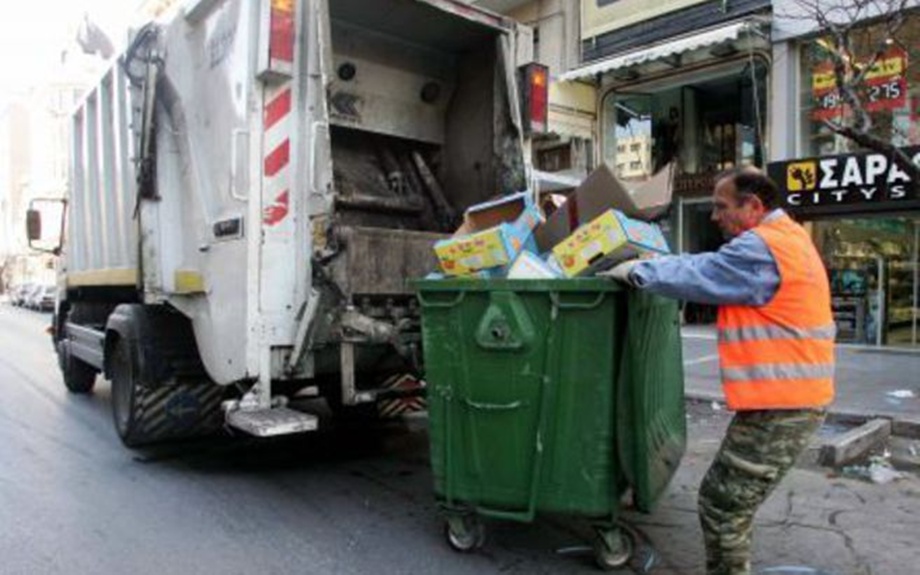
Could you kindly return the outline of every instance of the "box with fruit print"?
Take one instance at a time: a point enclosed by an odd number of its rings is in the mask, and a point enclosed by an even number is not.
[[[544,219],[534,203],[531,192],[522,192],[470,207],[464,215],[464,222],[451,238],[436,242],[434,248],[442,270],[447,276],[467,276],[479,271],[510,265],[531,239],[532,230]]]
[[[620,211],[611,209],[580,227],[553,248],[552,253],[567,277],[574,277],[589,270],[593,272],[623,260],[649,254],[666,254],[670,252],[665,239],[657,225],[628,218]]]

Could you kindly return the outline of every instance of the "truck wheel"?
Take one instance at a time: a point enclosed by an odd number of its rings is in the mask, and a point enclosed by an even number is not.
[[[104,322],[108,312],[107,307],[96,304],[78,303],[62,308],[52,321],[55,328],[56,336],[54,345],[65,386],[71,393],[84,394],[92,391],[99,370],[76,357],[71,352],[70,341],[66,326],[69,321],[86,326],[94,326]]]
[[[134,304],[121,304],[114,309],[105,323],[106,335],[106,374],[112,382],[112,411],[115,429],[125,445],[132,447],[168,440],[204,436],[219,430],[223,422],[221,405],[226,389],[210,380],[201,362],[191,325],[187,318],[165,306],[149,306]]]
[[[205,381],[182,382],[173,380],[158,383],[155,387],[150,387],[139,379],[138,351],[130,339],[119,338],[114,347],[111,359],[112,397],[113,420],[119,437],[127,447],[137,447],[171,439],[180,439],[206,435],[219,429],[221,421],[220,403],[223,397],[223,389],[218,385]]]
[[[70,352],[69,343],[65,340],[58,343],[57,347],[57,351],[59,363],[62,373],[65,386],[71,393],[84,394],[90,393],[94,387],[96,378],[98,372],[95,368],[75,357]]]
[[[119,338],[114,347],[111,362],[112,387],[111,387],[113,418],[116,430],[123,443],[129,447],[134,447],[144,444],[150,440],[145,431],[146,425],[144,409],[146,390],[139,382],[137,376],[137,362],[129,341],[124,338]]]

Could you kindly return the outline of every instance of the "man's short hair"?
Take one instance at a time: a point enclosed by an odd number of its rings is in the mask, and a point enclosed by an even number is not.
[[[716,176],[714,182],[717,183],[727,178],[731,178],[735,186],[737,198],[741,204],[754,196],[758,197],[766,209],[771,210],[778,207],[780,193],[778,187],[773,180],[757,168],[746,166],[733,168],[724,171]]]

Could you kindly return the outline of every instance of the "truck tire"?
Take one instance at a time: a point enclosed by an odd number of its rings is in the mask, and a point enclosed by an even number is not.
[[[111,362],[111,395],[113,419],[116,431],[123,443],[129,447],[136,447],[149,442],[153,439],[146,430],[149,426],[149,421],[145,420],[145,409],[146,390],[139,382],[137,376],[137,363],[133,353],[132,346],[127,338],[119,338],[114,347]]]
[[[71,393],[86,394],[93,390],[99,370],[72,355],[69,341],[66,331],[66,322],[72,322],[93,327],[104,323],[109,311],[105,306],[83,303],[79,303],[72,306],[63,307],[53,320],[56,332],[60,336],[55,342],[55,349],[65,386]]]
[[[117,336],[111,348],[107,372],[111,378],[113,422],[118,436],[127,447],[138,447],[168,440],[185,439],[210,434],[220,428],[222,422],[220,406],[224,393],[223,388],[211,382],[203,372],[191,377],[189,373],[179,375],[173,364],[188,363],[188,355],[197,354],[197,348],[182,352],[162,344],[164,339],[177,340],[186,335],[174,331],[176,320],[173,313],[167,316],[141,306],[129,306],[134,308],[124,315],[132,325],[134,338],[123,334]],[[142,355],[147,365],[142,369]]]
[[[62,373],[64,383],[69,392],[79,394],[85,394],[89,393],[93,390],[98,372],[98,370],[90,365],[75,357],[70,352],[70,346],[68,341],[63,340],[57,343],[57,351],[59,363]]]

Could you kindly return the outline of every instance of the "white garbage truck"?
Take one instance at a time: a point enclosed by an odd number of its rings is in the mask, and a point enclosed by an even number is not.
[[[527,156],[532,132],[546,129],[546,69],[532,62],[532,34],[525,26],[457,0],[190,0],[170,18],[137,29],[129,46],[80,103],[72,117],[72,168],[59,253],[59,295],[53,322],[53,340],[68,391],[90,393],[100,373],[111,381],[113,418],[118,435],[128,447],[204,433],[224,425],[262,437],[316,429],[318,417],[297,407],[301,397],[324,398],[335,414],[365,408],[384,398],[417,391],[392,385],[402,374],[418,373],[420,358],[419,314],[410,281],[435,270],[432,242],[455,229],[466,206],[529,188]],[[34,208],[28,216],[30,240],[40,237],[42,212]]]

